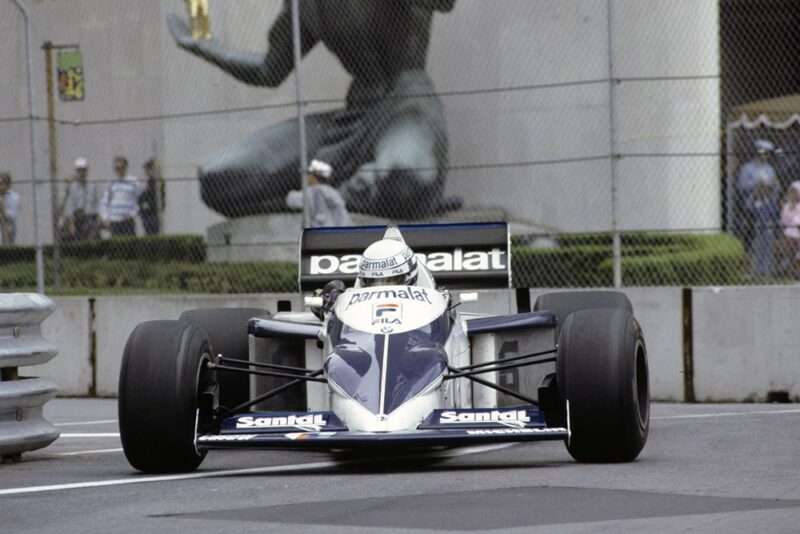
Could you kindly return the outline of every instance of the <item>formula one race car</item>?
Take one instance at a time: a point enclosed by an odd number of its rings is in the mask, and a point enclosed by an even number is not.
[[[482,288],[511,287],[509,231],[504,223],[460,225],[422,225],[385,229],[379,227],[306,229],[301,242],[300,289],[327,288],[305,300],[311,311],[270,313],[259,309],[215,309],[187,311],[177,321],[151,321],[139,324],[131,334],[124,352],[119,387],[119,424],[125,455],[134,468],[147,472],[177,472],[197,469],[209,449],[296,449],[338,451],[412,451],[490,443],[562,440],[575,460],[583,462],[633,462],[646,443],[649,423],[648,367],[643,333],[624,294],[605,291],[551,293],[538,297],[532,311],[507,315],[469,314],[463,308],[479,306]],[[409,285],[369,285],[358,276],[362,250],[381,237],[397,239],[415,251],[413,261],[419,267]]]

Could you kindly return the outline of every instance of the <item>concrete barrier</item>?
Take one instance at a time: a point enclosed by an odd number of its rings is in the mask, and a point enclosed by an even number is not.
[[[675,287],[625,288],[645,333],[649,357],[651,395],[656,400],[685,401],[689,390],[699,401],[765,401],[771,392],[786,392],[791,399],[800,401],[800,343],[794,311],[800,301],[800,287],[770,287],[697,288],[685,291],[693,301],[690,319],[692,350],[684,355],[684,289]],[[293,310],[301,309],[299,294],[280,295],[143,296],[139,297],[57,298],[59,309],[44,326],[44,333],[62,349],[60,358],[37,368],[38,375],[53,380],[62,388],[62,394],[115,396],[122,352],[128,335],[139,322],[154,319],[175,319],[186,309],[209,307],[261,307],[275,312],[281,300]],[[463,312],[513,313],[517,309],[514,291],[481,291],[479,301],[462,305]],[[530,303],[535,302],[535,297],[549,290],[530,290]]]
[[[800,287],[768,287],[702,288],[693,290],[694,352],[694,384],[695,396],[698,401],[764,401],[772,393],[786,394],[796,401],[800,400],[800,322],[797,317],[800,306]]]
[[[257,295],[199,295],[74,298],[57,299],[62,311],[47,325],[47,334],[63,348],[61,357],[37,369],[40,375],[51,379],[61,387],[62,395],[77,396],[117,396],[120,365],[123,351],[129,335],[139,323],[150,320],[177,319],[183,311],[199,308],[238,307],[258,307],[274,312],[280,308],[299,309],[301,300],[298,294]]]
[[[56,306],[55,312],[42,326],[42,333],[45,338],[56,341],[60,354],[59,358],[36,368],[37,375],[58,384],[60,396],[91,396],[95,393],[93,386],[94,360],[92,310],[90,304],[90,299],[82,297],[56,297],[52,299]]]
[[[57,387],[52,383],[42,379],[29,377],[20,372],[19,368],[48,362],[58,353],[56,347],[41,336],[41,324],[55,309],[54,302],[38,294],[0,294],[0,458],[18,459],[21,453],[45,447],[58,438],[60,432],[43,417],[43,405],[57,394]]]

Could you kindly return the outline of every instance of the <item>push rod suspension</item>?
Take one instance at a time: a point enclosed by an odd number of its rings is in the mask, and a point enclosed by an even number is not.
[[[308,374],[314,371],[311,369],[273,364],[228,358],[222,356],[217,359],[217,363],[224,365],[230,363],[246,366],[284,370]]]
[[[506,364],[515,361],[527,359],[549,354],[553,354],[557,352],[556,348],[525,355],[518,356],[501,360],[495,360],[472,365],[459,368],[459,371],[465,371],[498,364]],[[545,362],[551,360],[544,360],[540,361],[530,362],[523,365],[531,365]]]
[[[455,369],[456,372],[447,376],[448,379],[463,377],[471,377],[475,375],[515,368],[544,363],[553,362],[558,360],[554,357],[530,362],[517,363],[515,362],[507,364],[498,364],[494,367],[484,369],[463,371],[459,369]],[[491,362],[492,364],[496,364],[498,362]]]
[[[208,368],[215,370],[220,370],[251,374],[262,376],[266,376],[282,378],[298,379],[304,381],[327,382],[327,378],[317,378],[310,375],[302,375],[287,373],[283,373],[272,371],[249,369],[244,369],[239,367],[235,367],[210,363]]]
[[[477,383],[496,390],[523,401],[529,404],[538,406],[540,404],[536,400],[514,391],[494,383],[482,379],[475,376],[464,375],[464,377]],[[444,378],[446,379],[457,378],[452,374]],[[451,371],[457,371],[459,370],[448,366]]]
[[[308,380],[309,378],[318,376],[324,372],[324,369],[319,369],[311,373],[306,377],[293,380],[283,385],[266,392],[253,399],[247,401],[239,405],[225,411],[223,416],[231,415],[251,406],[268,399],[292,387],[300,384]]]

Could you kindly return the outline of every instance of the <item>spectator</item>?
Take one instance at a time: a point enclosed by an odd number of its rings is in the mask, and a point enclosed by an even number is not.
[[[164,205],[162,182],[158,169],[156,160],[150,159],[144,164],[143,169],[147,178],[144,190],[139,198],[139,204],[140,214],[146,236],[159,235],[160,229],[160,221],[159,217]]]
[[[790,184],[781,207],[781,225],[783,229],[784,241],[786,252],[786,267],[785,271],[795,276],[800,272],[800,181],[795,181]]]
[[[62,229],[62,236],[65,241],[75,241],[98,238],[98,212],[99,194],[98,183],[88,181],[89,168],[86,159],[78,158],[75,162],[75,173],[67,178],[67,191],[62,203],[63,212],[65,217]]]
[[[751,249],[753,270],[754,274],[761,276],[769,276],[775,274],[774,267],[774,239],[779,218],[779,210],[777,200],[777,184],[766,175],[761,175],[757,180],[751,203],[751,219],[754,225],[754,235]]]
[[[20,197],[18,193],[12,189],[12,181],[10,173],[6,172],[0,172],[0,244],[12,244],[15,242],[17,221],[20,205]]]
[[[742,166],[737,186],[736,211],[736,234],[743,242],[746,251],[750,251],[754,234],[753,205],[757,182],[761,180],[769,184],[773,188],[778,185],[776,173],[769,160],[775,150],[774,144],[767,140],[757,139],[755,142],[756,156]]]
[[[349,226],[353,224],[339,191],[332,187],[329,183],[333,170],[329,164],[313,159],[308,170],[308,186],[306,190],[311,227]],[[290,191],[286,197],[287,205],[292,209],[303,209],[303,196],[302,191]]]
[[[138,201],[142,191],[138,178],[127,174],[128,163],[126,157],[116,156],[113,161],[115,176],[106,188],[101,204],[100,213],[104,228],[110,228],[112,237],[123,236],[135,236],[135,218],[139,212],[139,206]]]

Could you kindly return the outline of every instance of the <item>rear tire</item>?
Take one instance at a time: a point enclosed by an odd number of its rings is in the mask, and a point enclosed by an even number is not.
[[[195,470],[205,458],[205,451],[199,452],[195,445],[199,393],[212,387],[215,375],[203,365],[210,360],[211,352],[207,335],[198,325],[176,321],[149,321],[138,325],[130,335],[123,354],[119,385],[118,413],[121,440],[126,457],[134,468],[149,473],[184,472]]]
[[[556,314],[559,324],[563,324],[571,313],[581,310],[587,309],[610,308],[626,310],[633,314],[633,308],[631,302],[624,293],[613,291],[566,291],[540,295],[536,300],[534,306],[534,311],[549,310]]]
[[[647,441],[649,425],[649,393],[648,370],[644,340],[640,326],[629,311],[617,308],[582,310],[570,314],[561,328],[557,364],[557,380],[561,400],[567,404],[570,437],[567,444],[568,452],[579,462],[631,462],[638,456]]]
[[[196,324],[207,332],[211,345],[217,355],[222,353],[223,357],[247,361],[249,357],[248,320],[254,317],[268,318],[271,314],[266,310],[258,308],[209,308],[207,309],[196,309],[183,312],[179,318],[180,321]],[[250,374],[222,370],[217,373],[219,388],[219,401],[222,406],[229,408],[235,407],[250,399]],[[246,368],[240,365],[229,364],[234,367]]]

